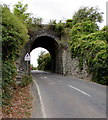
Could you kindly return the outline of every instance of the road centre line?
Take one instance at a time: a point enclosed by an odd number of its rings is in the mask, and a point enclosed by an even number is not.
[[[88,97],[92,97],[90,95],[83,91],[73,86],[69,85],[68,86],[84,94],[85,95],[90,96]]]

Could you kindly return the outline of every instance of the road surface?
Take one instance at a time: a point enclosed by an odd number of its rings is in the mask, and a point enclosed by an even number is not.
[[[106,118],[106,87],[95,83],[84,80],[76,79],[77,78],[68,77],[52,73],[40,71],[32,71],[33,83],[38,90],[39,97],[40,99],[43,116],[45,118]]]

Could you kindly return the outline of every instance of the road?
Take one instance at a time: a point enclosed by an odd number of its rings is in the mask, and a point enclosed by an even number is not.
[[[68,77],[57,74],[40,71],[32,71],[33,83],[34,85],[38,87],[38,90],[40,98],[43,116],[45,118],[106,118],[106,87],[95,83],[84,80],[82,80],[74,78],[68,76]]]

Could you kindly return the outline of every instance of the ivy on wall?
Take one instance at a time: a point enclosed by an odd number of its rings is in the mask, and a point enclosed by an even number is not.
[[[106,27],[101,30],[98,30],[98,28],[96,24],[90,21],[86,21],[86,22],[79,23],[74,26],[71,30],[70,35],[71,36],[70,47],[72,55],[72,57],[78,57],[79,59],[79,66],[81,71],[83,68],[83,62],[85,59],[88,66],[88,72],[92,74],[92,80],[102,84],[107,84],[106,81],[108,78],[108,65],[107,60],[108,56],[107,52],[108,46],[108,39],[105,38],[108,38],[108,34],[105,30]]]

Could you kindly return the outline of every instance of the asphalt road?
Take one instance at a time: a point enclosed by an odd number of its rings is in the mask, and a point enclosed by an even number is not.
[[[42,112],[44,118],[106,118],[106,87],[95,83],[84,80],[76,79],[77,78],[68,77],[52,73],[45,72],[41,71],[32,71],[33,83],[38,90],[38,92],[41,104]]]

